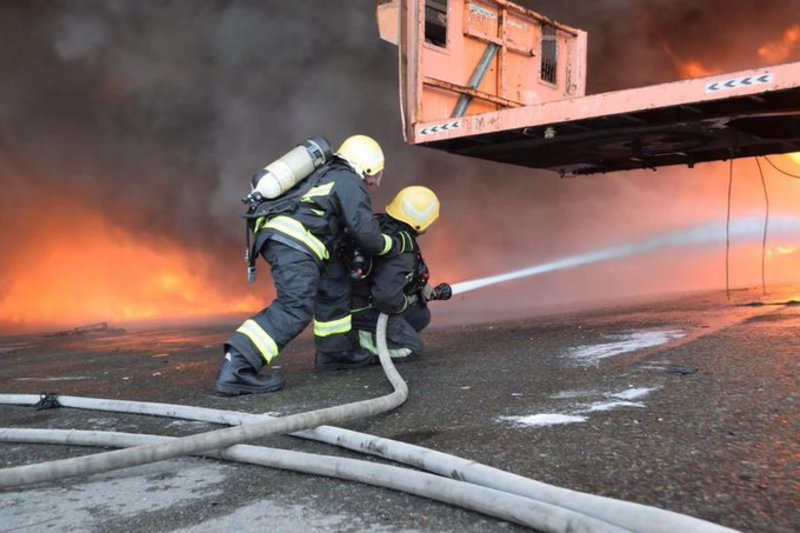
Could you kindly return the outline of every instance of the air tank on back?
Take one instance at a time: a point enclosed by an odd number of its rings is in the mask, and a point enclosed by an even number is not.
[[[273,199],[279,197],[317,169],[329,161],[333,156],[330,144],[326,139],[320,136],[310,138],[268,165],[254,175],[251,181],[252,190],[251,195],[258,192],[264,199]]]

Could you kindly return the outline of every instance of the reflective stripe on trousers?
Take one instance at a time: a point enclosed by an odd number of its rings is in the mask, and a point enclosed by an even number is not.
[[[246,336],[257,348],[267,364],[268,364],[279,355],[279,349],[276,343],[271,336],[252,319],[247,319],[236,331]]]
[[[373,355],[378,356],[378,352],[376,344],[373,340],[373,336],[370,332],[358,330],[360,346]],[[412,352],[411,348],[402,347],[398,348],[387,348],[391,358],[394,359],[398,359],[408,357]]]
[[[347,333],[352,330],[352,316],[348,314],[348,315],[342,318],[331,321],[322,322],[315,319],[314,324],[314,335],[320,337],[326,337],[331,335]]]

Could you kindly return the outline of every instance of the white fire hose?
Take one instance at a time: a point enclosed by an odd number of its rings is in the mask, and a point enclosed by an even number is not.
[[[309,427],[319,419],[329,422],[333,419],[341,421],[383,412],[401,404],[407,396],[407,388],[391,362],[385,339],[387,316],[380,315],[376,335],[381,365],[396,391],[383,397],[275,419],[266,416],[176,405],[69,397],[57,397],[60,406],[171,417],[217,423],[245,425],[181,438],[84,431],[0,428],[0,442],[38,442],[133,448],[78,458],[0,470],[0,488],[8,488],[77,475],[85,475],[192,454],[199,454],[363,482],[427,497],[545,531],[667,531],[686,530],[709,532],[733,531],[721,526],[688,516],[656,508],[555,487],[470,461],[417,446],[327,426],[299,432],[294,435],[380,456],[453,478],[449,479],[387,465],[259,447],[240,445],[244,441],[271,434],[295,431],[295,426]],[[40,399],[35,395],[0,395],[0,403],[32,405]],[[289,424],[276,424],[288,420]]]
[[[365,461],[241,444],[224,449],[200,454],[204,456],[360,482],[429,498],[548,532],[602,532],[614,533],[630,531],[575,511],[497,490],[400,467],[370,463]],[[0,429],[0,441],[115,447],[134,447],[174,441],[174,437],[111,432],[35,429]]]

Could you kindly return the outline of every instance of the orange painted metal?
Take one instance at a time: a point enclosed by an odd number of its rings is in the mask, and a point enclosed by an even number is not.
[[[587,34],[504,0],[382,0],[378,8],[381,35],[393,36],[400,48],[401,103],[406,141],[465,155],[526,166],[551,169],[564,174],[582,174],[700,162],[735,157],[800,151],[800,62],[594,95],[585,96]]]

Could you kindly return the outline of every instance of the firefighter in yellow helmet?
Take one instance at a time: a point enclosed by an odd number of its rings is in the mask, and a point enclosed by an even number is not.
[[[446,282],[433,287],[429,283],[429,273],[417,242],[417,237],[426,232],[439,216],[440,208],[439,200],[433,191],[424,186],[412,186],[402,189],[386,207],[385,214],[375,215],[383,232],[393,236],[399,236],[404,242],[399,254],[391,257],[374,257],[365,277],[354,282],[353,295],[353,321],[363,348],[376,355],[375,329],[380,312],[390,315],[387,325],[387,342],[390,354],[395,362],[416,359],[422,354],[424,346],[419,334],[430,322],[431,314],[427,303],[432,300],[448,300],[452,295],[452,290]]]
[[[309,189],[295,189],[297,197],[288,192],[286,199],[277,198],[275,212],[267,205],[266,214],[255,222],[253,251],[255,256],[261,254],[270,265],[277,296],[271,305],[245,321],[224,344],[225,355],[216,384],[217,394],[229,396],[273,392],[284,388],[284,378],[278,374],[258,373],[261,369],[275,360],[284,346],[302,332],[313,318],[316,349],[315,365],[318,371],[325,371],[360,367],[370,363],[371,355],[360,347],[350,313],[351,291],[349,272],[333,249],[346,231],[365,252],[380,257],[399,253],[405,239],[382,232],[378,221],[374,219],[370,199],[365,186],[379,184],[384,165],[384,155],[377,141],[365,135],[355,135],[345,140],[331,160],[321,166],[297,185]]]

